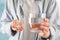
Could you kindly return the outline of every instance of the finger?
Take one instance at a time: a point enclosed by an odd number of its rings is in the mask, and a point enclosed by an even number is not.
[[[44,33],[43,31],[39,33],[40,36],[44,38],[45,38],[49,37],[50,33],[49,30],[47,33],[44,29]],[[42,34],[42,35],[41,36],[41,34]]]
[[[47,30],[46,31],[45,29],[41,31],[45,34],[47,33],[49,29]]]
[[[48,30],[42,29],[44,30],[40,30],[45,34],[48,33],[49,30]]]
[[[19,32],[23,30],[25,28],[20,27],[22,28],[18,28],[17,31],[19,31]]]
[[[43,26],[48,27],[50,26],[50,23],[46,22],[44,22],[40,24]]]
[[[25,28],[24,27],[23,25],[19,25],[15,27],[18,28],[16,29],[21,31]]]
[[[47,37],[50,35],[50,31],[48,29],[47,31],[45,30],[41,31],[43,32],[43,38],[44,36]]]
[[[45,17],[44,22],[49,22],[49,20],[50,19],[46,18]]]
[[[12,28],[12,30],[17,31],[17,29],[16,28]]]
[[[43,30],[42,29],[39,33],[39,34],[42,38],[47,32]]]
[[[12,27],[11,26],[12,30],[17,31],[16,27]]]
[[[40,36],[44,36],[47,32],[44,30],[43,32],[42,29],[39,33]]]
[[[49,28],[44,26],[40,26],[41,31],[42,30],[47,30],[45,31],[49,30]]]

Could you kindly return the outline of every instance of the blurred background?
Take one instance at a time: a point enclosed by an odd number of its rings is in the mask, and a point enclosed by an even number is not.
[[[0,19],[1,17],[1,16],[5,6],[5,0],[0,0]],[[4,34],[0,33],[0,40],[8,40],[9,38],[10,37],[6,34]],[[58,5],[60,9],[60,0],[56,0],[58,4]],[[59,40],[60,40],[60,36],[56,39]],[[1,23],[0,26],[1,28]]]
[[[1,17],[1,16],[5,6],[5,0],[0,0],[0,19]],[[4,34],[0,33],[0,40],[8,40],[9,38],[10,37],[6,34]],[[1,28],[1,23],[0,26]]]

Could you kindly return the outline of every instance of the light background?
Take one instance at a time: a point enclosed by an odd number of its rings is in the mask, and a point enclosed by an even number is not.
[[[5,6],[5,0],[0,0],[0,19],[1,17],[1,16]],[[8,40],[9,38],[10,37],[6,34],[4,34],[0,33],[0,40]],[[1,23],[0,26],[1,28]]]
[[[5,0],[0,0],[0,18],[1,16],[5,6]],[[8,40],[9,38],[10,37],[6,34],[4,34],[0,33],[0,40]],[[56,0],[58,4],[58,5],[60,9],[60,0]],[[60,37],[58,37],[57,40],[60,40]],[[1,28],[1,23],[0,26]]]

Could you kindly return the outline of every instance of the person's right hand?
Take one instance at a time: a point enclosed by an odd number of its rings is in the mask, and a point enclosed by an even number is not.
[[[24,26],[22,22],[18,20],[13,20],[11,26],[12,30],[16,31],[20,31],[19,32],[23,30],[24,28]]]

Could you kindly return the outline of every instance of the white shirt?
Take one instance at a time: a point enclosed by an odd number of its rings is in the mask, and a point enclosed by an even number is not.
[[[11,24],[13,20],[17,19],[21,20],[21,14],[22,16],[21,12],[22,13],[20,10],[20,6],[23,6],[22,3],[23,5],[23,2],[21,3],[22,0],[18,0],[18,3],[16,4],[17,3],[13,1],[15,0],[6,0],[6,6],[1,18],[1,20],[0,20],[2,25],[1,30],[1,32],[6,33],[12,36],[11,37],[9,40],[18,40],[19,32],[17,32],[13,37],[11,33],[12,33],[10,27]],[[49,19],[51,23],[51,27],[50,28],[51,34],[52,36],[50,40],[56,40],[54,39],[58,36],[56,34],[58,29],[60,28],[60,23],[59,25],[60,21],[60,14],[59,14],[57,5],[55,1],[56,0],[45,0],[41,1],[43,0],[39,1],[40,0],[36,1],[39,6],[39,7],[41,11],[40,13],[45,13],[47,18]],[[37,40],[41,40],[41,38],[39,37],[37,38],[36,35],[38,34],[32,33],[29,31],[29,28],[27,24],[28,18],[28,14],[24,14],[24,22],[25,30],[20,33],[20,37],[19,40],[36,40],[36,37],[37,39]],[[17,1],[17,0],[16,0],[16,1]]]

